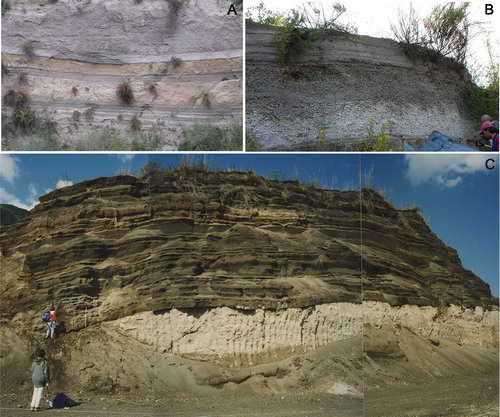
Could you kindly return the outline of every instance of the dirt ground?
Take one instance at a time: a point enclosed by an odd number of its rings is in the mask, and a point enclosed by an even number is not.
[[[228,417],[276,416],[309,417],[339,416],[390,417],[456,417],[460,416],[491,417],[499,415],[498,402],[498,378],[490,376],[456,380],[448,380],[425,385],[411,386],[402,384],[366,391],[365,399],[316,393],[257,395],[244,395],[213,397],[165,398],[154,400],[131,400],[123,396],[98,396],[84,400],[79,406],[68,409],[50,410],[45,403],[42,415],[55,415],[63,417],[74,415],[92,416],[107,415],[133,416]],[[0,412],[2,417],[14,417],[32,415],[26,406],[31,398],[24,392],[21,399],[12,395],[2,397]]]
[[[138,416],[219,417],[283,416],[306,417],[320,417],[331,416],[333,411],[337,416],[362,416],[363,404],[362,399],[357,399],[326,394],[314,394],[284,395],[278,394],[274,395],[215,397],[197,397],[186,399],[160,399],[153,402],[141,401],[133,402],[123,398],[99,397],[86,401],[72,409],[52,410],[45,408],[42,415],[55,415],[63,417],[74,415],[96,416],[103,415]],[[25,404],[29,404],[29,398],[23,398],[23,405],[13,398],[3,398],[0,410],[2,417],[12,417],[32,415]]]
[[[497,417],[499,413],[499,383],[497,375],[456,380],[447,380],[418,386],[398,385],[365,392],[364,409],[364,416],[403,417],[451,417],[466,416]]]

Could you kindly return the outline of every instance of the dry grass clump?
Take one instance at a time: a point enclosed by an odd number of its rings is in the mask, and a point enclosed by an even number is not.
[[[157,85],[156,83],[153,83],[148,85],[148,90],[153,96],[153,98],[156,98],[158,96]]]
[[[29,96],[27,92],[20,90],[15,90],[11,88],[7,92],[3,97],[3,101],[6,106],[17,108],[24,108],[27,103],[29,99]]]
[[[25,56],[29,58],[33,58],[36,56],[34,42],[32,41],[28,41],[23,45],[22,50]]]
[[[173,68],[179,68],[183,63],[182,59],[174,56],[172,56],[170,61]]]
[[[202,102],[205,106],[206,107],[210,109],[212,104],[211,102],[210,95],[208,92],[203,92],[201,96]]]
[[[128,81],[123,81],[118,87],[117,91],[117,95],[120,100],[123,104],[130,105],[134,102],[134,97],[131,85]]]
[[[141,125],[142,125],[138,115],[134,115],[131,120],[131,130],[134,131],[140,131],[141,129]]]

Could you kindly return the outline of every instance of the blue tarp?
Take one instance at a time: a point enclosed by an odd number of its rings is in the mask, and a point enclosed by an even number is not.
[[[437,131],[433,131],[426,141],[422,145],[418,150],[415,149],[411,146],[405,143],[404,144],[404,151],[412,151],[435,152],[443,151],[450,152],[474,152],[478,151],[478,150],[468,146],[460,144],[455,143],[450,141],[447,136]]]

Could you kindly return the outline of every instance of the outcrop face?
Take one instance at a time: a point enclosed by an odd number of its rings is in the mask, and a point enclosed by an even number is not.
[[[30,350],[41,344],[51,351],[51,360],[58,370],[56,386],[91,387],[100,392],[132,391],[141,395],[190,391],[198,393],[275,392],[303,389],[335,393],[339,386],[362,397],[365,374],[369,388],[390,378],[433,378],[483,372],[498,363],[498,308],[494,306],[488,285],[462,267],[455,251],[443,244],[414,210],[397,210],[373,190],[351,191],[322,190],[293,181],[269,181],[251,172],[210,172],[191,167],[137,177],[126,175],[98,178],[56,190],[40,198],[40,202],[24,219],[1,229],[1,283],[2,351],[10,352],[0,359],[3,379],[18,384],[18,363],[29,360]],[[45,328],[39,316],[52,305],[58,310],[59,324],[64,323],[67,332],[55,340],[39,341]]]
[[[489,285],[480,279],[473,273],[463,267],[456,251],[445,245],[432,231],[418,212],[418,208],[407,210],[398,210],[384,200],[378,193],[365,189],[362,193],[362,225],[363,299],[386,302],[394,306],[408,304],[420,306],[439,306],[453,304],[470,308],[478,306],[489,308],[493,302]]]
[[[2,250],[6,278],[2,307],[11,316],[18,312],[16,297],[20,286],[24,289],[24,308],[37,308],[63,299],[69,328],[82,326],[81,313],[87,306],[90,321],[111,320],[145,311],[160,311],[172,308],[195,308],[234,307],[242,310],[300,308],[335,302],[361,302],[359,239],[359,199],[358,193],[314,190],[294,182],[273,182],[251,173],[233,173],[173,172],[149,183],[131,176],[100,178],[57,190],[43,197],[27,218],[6,230],[2,237]]]
[[[276,27],[246,21],[246,126],[260,139],[263,150],[314,150],[321,130],[326,129],[326,137],[332,150],[355,150],[358,140],[364,140],[372,116],[375,123],[375,134],[383,123],[387,123],[386,133],[391,133],[391,148],[398,149],[405,140],[417,146],[436,129],[455,140],[473,137],[476,128],[469,118],[467,77],[445,63],[433,63],[419,59],[412,60],[405,55],[396,41],[332,32],[328,32],[323,40],[313,43],[312,47],[292,56],[288,63],[283,66],[278,63],[278,42],[275,37]]]
[[[134,115],[140,120],[142,129],[146,130],[158,122],[164,123],[162,131],[168,142],[162,144],[164,149],[176,149],[182,132],[197,122],[223,125],[242,122],[242,11],[228,15],[229,4],[222,0],[190,0],[183,2],[156,0],[141,2],[115,0],[39,2],[15,0],[2,19],[2,64],[11,72],[1,78],[3,90],[22,88],[29,96],[28,106],[36,111],[37,116],[57,123],[57,132],[72,147],[80,139],[95,135],[104,127],[115,127],[129,132]],[[117,94],[118,85],[128,80],[134,96],[133,102],[128,105],[123,104]],[[4,120],[11,116],[12,109],[5,109]],[[171,60],[173,56],[180,62],[178,66]],[[209,106],[202,100],[208,96]]]
[[[463,268],[456,252],[442,243],[418,214],[410,210],[397,210],[375,192],[320,190],[291,181],[270,181],[250,172],[237,173],[207,172],[189,168],[151,176],[148,180],[126,175],[94,179],[54,191],[40,198],[40,202],[25,219],[2,230],[2,247],[4,275],[3,311],[12,317],[20,311],[17,299],[19,288],[23,288],[23,309],[36,309],[61,300],[68,317],[78,317],[86,307],[91,320],[108,321],[146,311],[163,311],[169,309],[229,307],[241,310],[303,308],[339,302],[359,303],[363,300],[383,301],[395,306],[406,304],[435,306],[449,304],[489,308],[492,303],[490,287],[471,272]],[[69,321],[70,328],[77,328],[82,325]]]

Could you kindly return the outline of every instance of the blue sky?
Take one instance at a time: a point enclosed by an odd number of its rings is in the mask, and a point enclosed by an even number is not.
[[[365,181],[369,181],[370,185],[383,191],[396,207],[404,208],[407,202],[420,205],[431,228],[443,242],[457,250],[464,266],[489,283],[495,296],[499,294],[499,266],[498,262],[499,240],[499,179],[500,161],[496,154],[446,154],[417,153],[411,154],[213,154],[206,156],[209,165],[223,169],[232,168],[242,170],[250,169],[266,177],[285,179],[298,179],[302,182],[317,182],[321,188],[350,189],[359,189],[360,171]],[[148,154],[0,154],[0,202],[11,204],[28,209],[38,203],[38,197],[56,188],[102,176],[114,175],[125,171],[136,175],[148,160]],[[181,155],[162,154],[153,156],[166,166],[179,163]],[[495,169],[487,170],[484,162],[491,157],[496,158]]]

